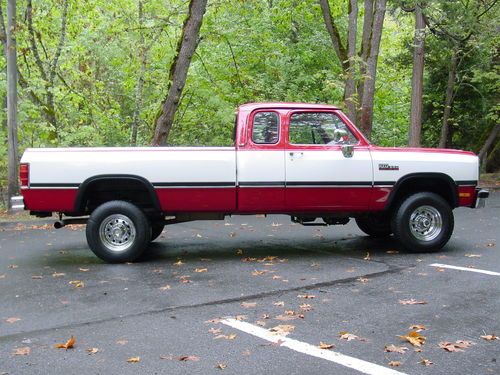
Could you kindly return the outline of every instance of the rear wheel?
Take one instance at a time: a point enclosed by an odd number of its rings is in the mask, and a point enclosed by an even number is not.
[[[151,237],[151,227],[147,218],[143,212],[136,206],[128,202],[122,201],[111,201],[103,204],[96,208],[91,214],[87,223],[86,234],[88,244],[91,249],[98,257],[107,262],[112,263],[131,262],[138,258],[143,252],[149,244]]]
[[[448,202],[440,196],[434,193],[426,192],[422,192],[410,196],[403,200],[395,212],[391,224],[395,237],[406,250],[414,252],[427,252],[436,251],[442,248],[449,240],[452,234],[454,226],[454,219],[452,210]]]
[[[391,222],[390,218],[385,216],[379,215],[370,215],[372,216],[360,217],[356,218],[356,222],[360,230],[372,237],[386,237],[392,234]]]

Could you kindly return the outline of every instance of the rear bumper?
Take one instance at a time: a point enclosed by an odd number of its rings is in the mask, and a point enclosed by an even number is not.
[[[476,188],[476,198],[472,207],[473,208],[481,208],[485,207],[486,200],[489,196],[489,191],[484,189],[478,188]]]
[[[25,209],[24,200],[23,196],[13,196],[15,197],[11,197],[10,204],[11,202],[11,210],[16,212],[17,211],[21,211]]]

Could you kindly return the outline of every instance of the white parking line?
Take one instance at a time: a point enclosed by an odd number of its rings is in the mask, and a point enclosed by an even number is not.
[[[485,270],[472,268],[456,266],[443,264],[435,263],[428,265],[432,267],[445,268],[457,270],[481,273],[494,276],[500,276],[500,273],[492,271]]]
[[[299,341],[280,335],[274,334],[267,330],[249,323],[229,318],[221,321],[224,324],[257,337],[304,354],[324,359],[358,371],[365,374],[376,375],[406,375],[403,373],[375,364],[329,350],[321,349],[313,345]]]

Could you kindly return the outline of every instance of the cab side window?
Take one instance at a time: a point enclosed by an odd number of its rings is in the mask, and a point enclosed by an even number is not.
[[[279,138],[279,115],[275,112],[259,112],[255,114],[253,121],[252,137],[252,141],[257,144],[274,144],[278,142]]]
[[[305,112],[303,113],[295,113],[291,116],[289,130],[289,140],[290,144],[315,144],[326,145],[349,144],[355,144],[359,142],[342,120],[333,113],[323,112]],[[339,130],[343,135],[339,137]]]

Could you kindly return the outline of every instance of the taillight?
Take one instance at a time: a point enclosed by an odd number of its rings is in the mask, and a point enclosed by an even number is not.
[[[21,187],[28,187],[29,185],[29,164],[20,164],[19,174]]]

